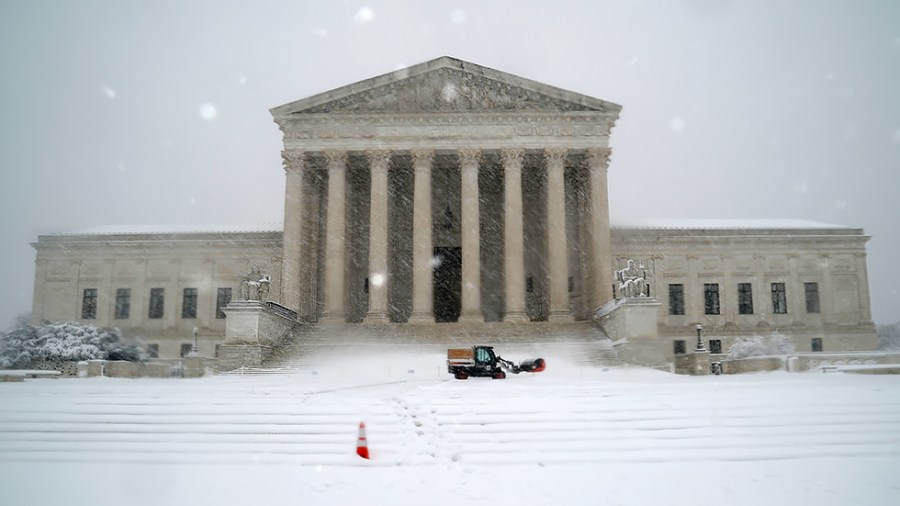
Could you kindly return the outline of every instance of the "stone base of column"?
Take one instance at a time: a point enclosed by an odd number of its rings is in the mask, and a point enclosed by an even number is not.
[[[457,322],[465,324],[474,323],[484,323],[484,315],[480,312],[471,312],[467,313],[462,313],[459,317]]]
[[[527,314],[523,311],[519,312],[510,312],[505,314],[503,318],[503,322],[508,323],[529,323],[530,319]]]
[[[372,313],[367,313],[363,320],[363,324],[384,325],[389,324],[390,320],[389,316],[385,313],[381,312],[370,312]]]
[[[346,317],[343,315],[333,315],[325,314],[319,318],[318,323],[325,325],[341,325],[346,323]]]
[[[574,322],[574,317],[570,312],[566,311],[562,311],[558,312],[551,312],[548,316],[548,321],[551,323],[569,323]]]
[[[434,324],[435,322],[433,313],[413,313],[409,318],[407,322],[409,324]]]

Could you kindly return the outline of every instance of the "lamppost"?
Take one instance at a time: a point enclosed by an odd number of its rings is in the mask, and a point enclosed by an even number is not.
[[[697,334],[697,346],[695,351],[700,352],[706,351],[702,339],[702,325],[697,323],[696,327]]]
[[[188,356],[194,357],[199,355],[198,350],[198,328],[194,327],[192,332],[193,342],[191,351]]]

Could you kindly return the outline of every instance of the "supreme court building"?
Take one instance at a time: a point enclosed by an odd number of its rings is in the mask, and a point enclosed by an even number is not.
[[[392,329],[410,336],[440,328],[446,333],[533,333],[531,325],[543,335],[590,327],[601,340],[622,329],[603,320],[629,301],[641,303],[629,318],[641,317],[661,352],[650,361],[656,366],[678,352],[677,340],[690,340],[696,323],[704,326],[713,346],[725,347],[742,336],[778,333],[792,337],[798,350],[874,350],[876,339],[870,311],[864,232],[857,228],[793,220],[660,222],[610,225],[607,179],[610,157],[609,137],[621,106],[446,56],[271,109],[282,134],[286,193],[283,225],[197,229],[108,227],[38,238],[33,319],[93,321],[143,337],[162,356],[178,356],[196,326],[202,335],[201,351],[211,356],[226,339],[226,315],[250,284],[265,276],[267,296],[280,316],[307,328],[306,336],[335,323],[343,328]],[[640,270],[640,293],[625,293],[614,272],[627,268],[629,259]]]

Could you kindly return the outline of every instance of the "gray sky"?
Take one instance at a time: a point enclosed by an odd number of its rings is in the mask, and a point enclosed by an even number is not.
[[[613,159],[609,174],[611,214],[615,218],[797,218],[864,227],[869,236],[869,268],[874,318],[879,324],[900,320],[900,269],[894,260],[900,243],[900,1],[729,1],[725,0],[619,1],[253,1],[1,1],[0,11],[0,273],[8,287],[0,293],[0,328],[10,325],[15,315],[30,310],[34,271],[32,242],[40,234],[110,224],[202,224],[281,222],[284,180],[280,157],[281,136],[267,109],[399,68],[447,55],[623,105],[624,109],[612,135]]]

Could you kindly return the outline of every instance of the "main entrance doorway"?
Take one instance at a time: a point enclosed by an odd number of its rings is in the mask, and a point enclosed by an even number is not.
[[[461,314],[461,247],[435,247],[433,251],[435,262],[433,274],[433,290],[434,316],[436,322],[456,322]]]

